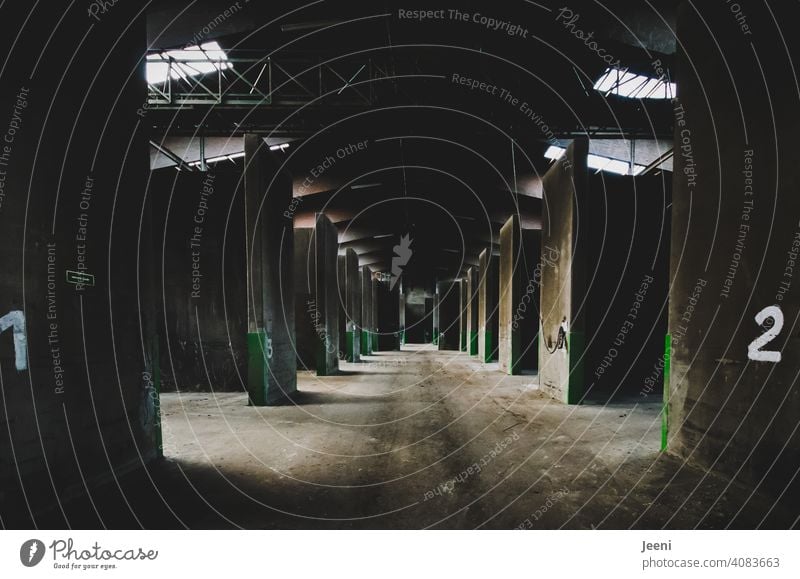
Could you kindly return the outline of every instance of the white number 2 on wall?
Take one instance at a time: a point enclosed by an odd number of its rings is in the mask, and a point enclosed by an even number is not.
[[[15,366],[18,371],[24,371],[27,367],[27,341],[25,321],[25,317],[22,311],[15,310],[8,313],[0,318],[0,333],[13,326],[13,338],[15,353]]]
[[[765,351],[761,349],[778,336],[784,324],[784,317],[781,309],[777,306],[769,306],[760,311],[755,317],[755,321],[759,326],[763,325],[766,320],[771,318],[773,322],[772,326],[768,329],[760,336],[755,339],[748,347],[748,356],[751,360],[776,363],[781,361],[781,353],[778,351]]]

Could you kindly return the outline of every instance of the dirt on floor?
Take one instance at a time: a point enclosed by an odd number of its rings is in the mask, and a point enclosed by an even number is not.
[[[775,499],[660,452],[661,406],[657,397],[603,405],[566,406],[541,394],[535,375],[509,376],[460,352],[437,352],[429,346],[407,346],[404,351],[380,353],[359,364],[342,364],[342,375],[322,378],[300,372],[296,402],[280,407],[248,408],[245,394],[217,393],[163,394],[161,399],[165,459],[125,478],[117,485],[69,507],[72,527],[225,528],[578,528],[787,528],[796,523],[797,507]]]

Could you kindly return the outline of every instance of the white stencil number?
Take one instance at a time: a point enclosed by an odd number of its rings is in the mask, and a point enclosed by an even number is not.
[[[755,317],[755,321],[759,326],[763,325],[766,320],[771,318],[773,322],[772,326],[768,329],[760,336],[755,339],[748,347],[748,356],[751,360],[776,363],[781,361],[781,353],[778,351],[765,351],[761,349],[776,338],[779,334],[784,324],[784,317],[781,309],[777,306],[769,306],[760,311]]]
[[[8,313],[0,318],[0,333],[10,328],[13,328],[13,339],[15,354],[15,366],[18,371],[22,371],[27,369],[27,340],[25,318],[23,311],[14,310]]]

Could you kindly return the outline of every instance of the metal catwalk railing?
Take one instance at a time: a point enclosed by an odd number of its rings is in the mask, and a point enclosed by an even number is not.
[[[338,104],[373,105],[375,98],[372,80],[389,76],[389,72],[375,65],[368,59],[339,61],[332,65],[317,58],[292,57],[279,60],[261,55],[256,51],[244,50],[219,51],[186,50],[168,52],[154,51],[147,54],[148,104],[151,108],[173,108],[191,106],[247,107],[277,105],[301,105],[316,100]]]

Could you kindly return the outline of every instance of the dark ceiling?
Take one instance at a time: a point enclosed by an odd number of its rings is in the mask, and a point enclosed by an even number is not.
[[[572,20],[562,12],[563,2],[460,2],[461,20],[438,2],[412,6],[395,1],[364,4],[325,1],[268,3],[239,1],[157,2],[148,14],[148,41],[151,49],[169,49],[215,39],[234,59],[235,72],[269,93],[270,100],[255,105],[227,104],[157,108],[149,116],[155,141],[200,136],[238,140],[246,132],[259,132],[271,143],[292,142],[280,156],[295,179],[295,195],[304,197],[296,215],[296,226],[310,225],[315,212],[324,210],[339,228],[341,247],[357,249],[361,264],[386,272],[400,235],[411,234],[417,254],[408,274],[426,282],[460,276],[484,248],[497,243],[500,225],[516,212],[525,228],[541,227],[541,190],[539,178],[550,164],[542,155],[550,143],[587,133],[594,139],[671,139],[671,104],[667,101],[641,101],[601,95],[591,87],[608,65],[595,51],[600,48],[634,71],[652,76],[656,60],[669,72],[675,44],[671,32],[675,2],[571,2]],[[402,11],[423,9],[444,11],[425,22],[400,16]],[[515,35],[487,27],[475,14],[519,28]],[[472,88],[458,81],[465,77],[498,89]],[[270,85],[263,84],[266,56],[271,70]],[[361,141],[361,151],[338,153]],[[581,40],[576,32],[593,33],[591,41]]]

